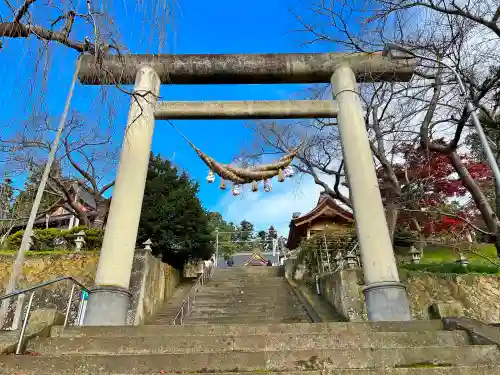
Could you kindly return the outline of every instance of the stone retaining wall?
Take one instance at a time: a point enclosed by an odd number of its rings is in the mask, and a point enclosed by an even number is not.
[[[361,321],[366,320],[366,311],[363,297],[360,293],[362,282],[360,272],[352,271],[341,271],[325,276],[320,279],[320,289],[322,297],[326,299],[335,310],[336,313],[346,321]]]
[[[493,323],[500,322],[500,277],[487,275],[473,274],[454,275],[425,273],[418,273],[400,270],[400,277],[402,282],[406,285],[411,301],[411,306],[412,314],[415,319],[429,319],[429,306],[435,303],[449,302],[454,303],[458,302],[462,305],[464,312],[464,316],[474,318],[487,323]]]
[[[500,323],[500,276],[475,274],[441,274],[399,270],[401,281],[407,288],[410,300],[413,319],[420,320],[426,320],[432,318],[431,306],[439,304],[453,306],[456,311],[463,310],[463,315],[488,323]],[[358,270],[345,270],[323,276],[320,280],[320,287],[322,295],[342,318],[349,321],[367,320],[366,308],[362,291],[363,284],[362,271]],[[300,276],[296,265],[292,265],[293,260],[288,260],[285,264],[286,274],[288,278]]]
[[[128,316],[128,324],[143,324],[172,294],[180,279],[180,273],[143,250],[137,250],[134,260],[130,286],[130,290],[133,296]],[[23,273],[18,287],[22,288],[63,276],[72,276],[88,288],[93,286],[99,256],[99,252],[83,252],[67,254],[31,254],[26,258],[23,269]],[[72,282],[66,281],[37,290],[34,299],[33,308],[54,308],[61,312],[65,312],[72,286]],[[0,255],[0,295],[4,294],[4,288],[7,282],[15,255]],[[70,311],[69,324],[74,324],[79,311],[81,291],[76,288]],[[13,319],[13,313],[11,307],[8,321],[4,327],[9,327]]]
[[[130,290],[132,294],[132,300],[130,309],[127,318],[127,324],[140,325],[146,323],[172,294],[179,283],[181,278],[181,273],[151,255],[150,251],[142,250],[136,250],[130,284]]]

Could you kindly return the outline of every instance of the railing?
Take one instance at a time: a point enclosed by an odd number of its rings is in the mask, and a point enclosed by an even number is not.
[[[16,354],[20,354],[26,329],[28,324],[29,319],[32,305],[34,297],[35,291],[42,288],[59,282],[68,280],[72,282],[72,288],[68,300],[65,316],[64,322],[64,326],[66,326],[68,322],[70,311],[74,293],[77,286],[84,291],[89,292],[89,289],[72,277],[70,275],[65,277],[60,277],[49,281],[43,282],[27,288],[9,293],[0,297],[0,302],[7,299],[24,294],[31,292],[21,330],[18,342],[16,349]]]
[[[205,283],[211,278],[213,273],[214,267],[210,266],[205,268],[203,272],[197,279],[195,283],[188,293],[186,297],[183,301],[179,310],[176,315],[172,321],[172,325],[183,325],[185,317],[189,316],[190,313],[196,298],[196,293],[200,291]]]

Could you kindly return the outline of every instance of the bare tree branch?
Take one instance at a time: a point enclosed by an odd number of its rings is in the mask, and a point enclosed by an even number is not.
[[[83,42],[73,41],[68,38],[70,31],[66,26],[63,30],[58,32],[49,30],[42,27],[28,24],[25,25],[17,22],[4,22],[0,24],[0,37],[17,38],[27,38],[33,35],[40,39],[57,42],[82,53],[87,52],[94,53],[94,46],[90,43],[85,41]],[[67,26],[73,24],[68,22]]]
[[[25,0],[24,4],[22,5],[15,16],[13,23],[19,23],[24,16],[27,12],[31,4],[32,4],[37,0]]]

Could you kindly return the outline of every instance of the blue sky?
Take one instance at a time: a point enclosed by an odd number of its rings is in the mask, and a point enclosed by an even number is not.
[[[212,2],[198,1],[178,1],[174,11],[175,21],[169,27],[168,47],[161,52],[168,53],[249,53],[324,52],[333,46],[316,44],[305,47],[301,46],[307,39],[307,35],[291,31],[299,26],[288,9],[303,10],[303,2],[291,0],[255,0],[245,5],[238,1],[222,0]],[[157,121],[152,150],[174,160],[175,164],[189,173],[191,177],[201,183],[200,197],[205,207],[222,213],[226,220],[238,222],[244,219],[254,222],[259,229],[274,225],[285,233],[293,211],[307,211],[313,207],[320,191],[308,178],[288,180],[283,184],[274,183],[274,191],[270,193],[246,194],[242,197],[234,197],[228,192],[221,192],[216,185],[208,185],[205,181],[207,169],[197,156],[167,122]],[[0,98],[0,107],[5,108],[0,115],[0,121],[11,125],[4,127],[4,133],[18,129],[20,114],[27,116],[32,112],[32,103],[39,103],[39,96],[28,100],[31,82],[29,78],[35,65],[37,40],[7,42],[4,51],[0,53],[0,74],[6,78]],[[233,156],[237,155],[243,146],[251,142],[251,133],[245,128],[243,121],[177,121],[176,125],[201,149],[221,162],[230,162]],[[164,86],[160,89],[163,100],[230,100],[289,99],[297,96],[304,86],[300,85],[232,85],[210,86]],[[49,82],[47,87],[35,86],[34,92],[44,92],[45,108],[54,116],[60,116],[73,70],[76,53],[56,46],[50,54]],[[123,43],[134,53],[157,52],[156,40],[148,36],[147,18],[130,6],[125,8],[116,2],[114,12]],[[95,107],[98,88],[78,84],[72,104],[72,109],[98,116]],[[129,98],[118,93],[116,89],[111,89],[111,97],[119,109],[113,119],[114,142],[120,144],[126,120]],[[1,15],[7,14],[4,9],[0,6]]]

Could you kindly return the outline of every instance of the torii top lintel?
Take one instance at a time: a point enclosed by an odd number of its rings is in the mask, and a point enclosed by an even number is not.
[[[79,78],[81,83],[95,85],[124,84],[133,84],[138,70],[142,65],[150,65],[155,69],[163,84],[263,84],[286,83],[329,83],[335,69],[340,63],[345,62],[350,65],[359,82],[388,81],[405,82],[411,79],[415,64],[415,60],[391,60],[380,52],[372,53],[301,53],[279,54],[208,54],[118,55],[104,56],[102,62],[97,62],[94,56],[88,55],[82,56]]]

